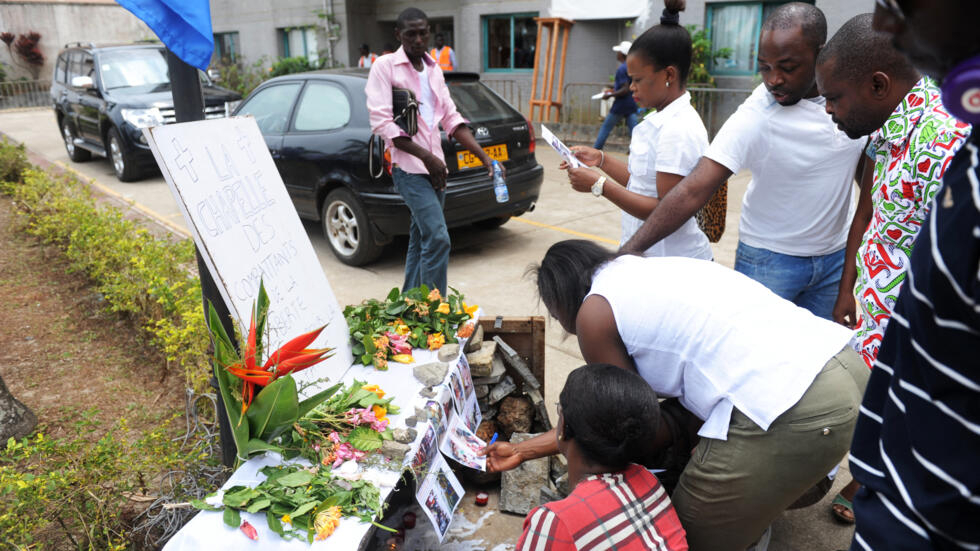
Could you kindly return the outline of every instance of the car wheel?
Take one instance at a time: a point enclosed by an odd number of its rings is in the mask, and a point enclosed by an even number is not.
[[[108,150],[109,158],[113,166],[114,172],[119,180],[125,182],[135,181],[140,178],[141,173],[139,168],[133,160],[131,154],[125,150],[122,140],[116,128],[110,128],[108,135]]]
[[[62,120],[62,133],[67,153],[70,159],[75,162],[83,162],[91,159],[91,152],[76,146],[74,132],[72,131],[68,120]]]
[[[473,224],[481,229],[490,230],[498,228],[504,224],[511,219],[511,216],[502,216],[481,220]]]
[[[370,223],[362,205],[352,192],[346,188],[340,186],[329,193],[323,203],[321,218],[324,234],[335,256],[346,265],[359,266],[372,262],[381,254],[383,247],[375,242]]]

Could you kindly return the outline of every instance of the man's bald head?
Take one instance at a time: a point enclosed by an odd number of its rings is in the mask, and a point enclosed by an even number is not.
[[[801,2],[791,2],[780,6],[763,22],[762,32],[768,31],[801,28],[803,36],[809,46],[816,52],[823,45],[827,37],[827,26],[826,19],[822,11],[813,5]]]

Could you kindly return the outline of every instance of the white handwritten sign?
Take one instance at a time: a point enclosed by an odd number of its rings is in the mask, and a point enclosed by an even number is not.
[[[253,305],[262,280],[270,297],[267,350],[273,350],[289,339],[326,324],[327,328],[314,345],[318,347],[330,346],[336,349],[334,356],[322,364],[298,374],[297,380],[313,380],[324,376],[338,382],[352,362],[347,327],[340,308],[255,122],[250,116],[160,126],[146,129],[144,133],[156,160],[181,209],[198,247],[227,305],[243,330],[247,331]]]

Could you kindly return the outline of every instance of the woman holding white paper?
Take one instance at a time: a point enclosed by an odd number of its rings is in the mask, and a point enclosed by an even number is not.
[[[590,168],[572,168],[564,161],[559,168],[568,169],[571,186],[578,192],[591,192],[597,197],[604,197],[623,210],[621,243],[625,243],[637,230],[656,207],[662,197],[693,169],[708,146],[707,133],[686,89],[686,82],[691,64],[692,44],[689,32],[679,24],[679,12],[685,8],[685,0],[667,0],[660,24],[645,31],[633,44],[626,59],[627,69],[632,80],[630,88],[638,106],[656,109],[633,129],[628,163],[606,155],[600,150],[582,146],[571,148],[577,158],[588,167],[597,167],[606,175]],[[644,256],[681,256],[712,260],[713,254],[708,240],[692,217],[676,231],[644,252]]]

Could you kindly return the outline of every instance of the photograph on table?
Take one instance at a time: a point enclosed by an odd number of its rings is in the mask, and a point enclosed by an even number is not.
[[[450,420],[446,437],[441,442],[440,448],[443,453],[457,462],[467,467],[482,471],[486,470],[486,458],[479,454],[486,445],[486,442],[479,438],[466,425],[465,421],[460,417],[454,415]]]
[[[442,404],[435,400],[429,400],[424,408],[429,422],[433,427],[435,431],[435,438],[437,442],[442,442],[448,426],[448,418]]]
[[[460,356],[458,363],[458,368],[464,388],[464,396],[468,398],[474,394],[474,385],[469,364],[465,354]]]
[[[478,401],[475,395],[473,395],[469,397],[468,396],[464,410],[463,418],[466,426],[475,433],[482,420],[482,413],[481,413]]]
[[[462,415],[465,406],[464,391],[461,377],[457,369],[451,369],[449,376],[449,387],[451,391],[455,410],[458,414]]]
[[[431,422],[426,424],[424,434],[418,449],[411,462],[410,468],[416,476],[423,477],[428,471],[434,456],[438,455],[438,447],[436,441],[436,431]]]
[[[438,536],[441,543],[449,529],[455,510],[461,501],[464,491],[461,484],[452,472],[447,462],[437,454],[432,464],[428,474],[423,480],[416,493],[416,499],[429,519]]]

